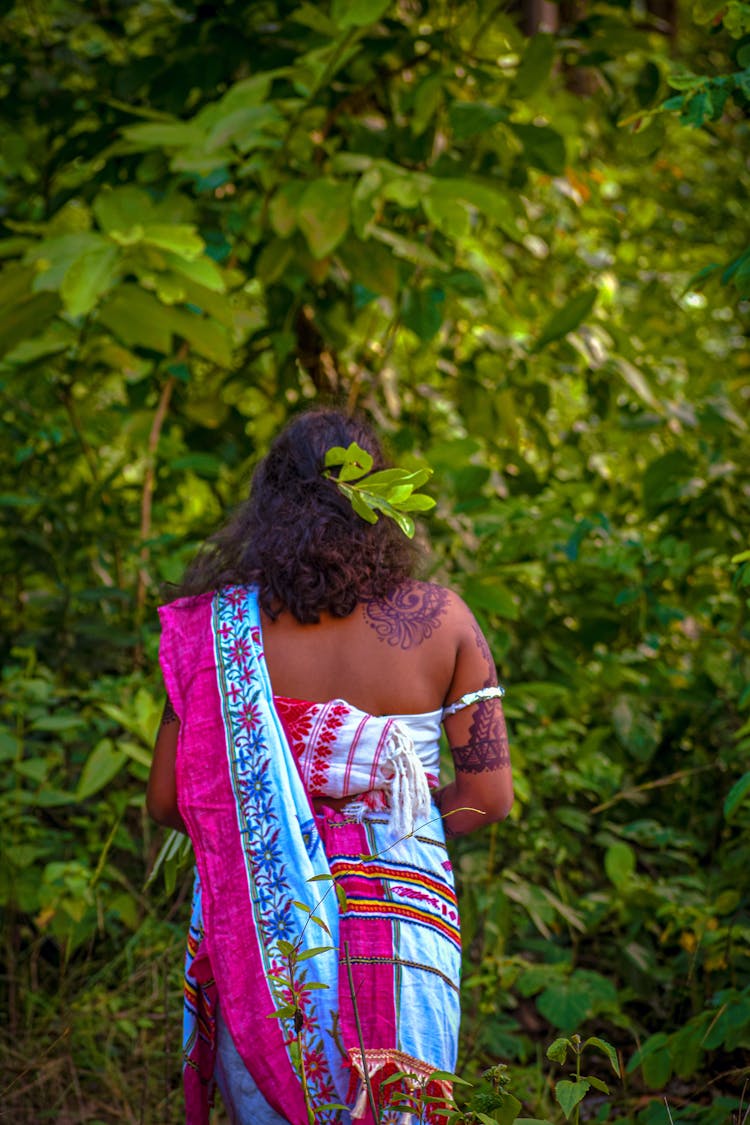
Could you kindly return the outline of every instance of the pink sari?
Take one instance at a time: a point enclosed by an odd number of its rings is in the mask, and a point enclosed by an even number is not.
[[[379,1122],[410,1120],[401,1109],[388,1109],[399,1087],[383,1080],[399,1071],[411,1093],[446,1094],[446,1083],[429,1075],[454,1069],[459,1016],[460,934],[455,895],[439,814],[430,800],[428,786],[437,783],[437,741],[416,747],[409,728],[410,717],[369,716],[341,700],[320,704],[274,699],[264,660],[257,598],[252,588],[234,587],[163,607],[161,659],[167,690],[181,722],[177,758],[178,803],[195,849],[197,876],[186,964],[184,1068],[187,1125],[207,1125],[213,1087],[217,1077],[234,1121],[251,1125],[280,1121],[308,1125],[307,1104],[314,1106],[316,1122],[345,1125],[353,1120],[373,1123],[363,1079],[366,1071],[377,1096]],[[359,797],[341,812],[315,816],[312,796]],[[290,945],[297,950],[296,984],[306,986],[295,1012],[287,984]]]

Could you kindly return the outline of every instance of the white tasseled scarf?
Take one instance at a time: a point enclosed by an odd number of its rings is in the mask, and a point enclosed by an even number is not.
[[[385,749],[380,760],[378,770],[378,786],[386,795],[389,812],[389,825],[393,839],[397,840],[410,836],[418,826],[430,820],[431,802],[429,786],[424,766],[416,750],[411,736],[397,720],[391,720],[386,739]],[[361,821],[370,810],[370,806],[364,801],[356,798],[345,806],[343,811]]]

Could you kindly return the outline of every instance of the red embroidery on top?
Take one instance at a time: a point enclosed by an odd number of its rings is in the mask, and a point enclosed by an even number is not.
[[[323,706],[324,716],[322,727],[318,730],[317,735],[309,749],[312,754],[310,776],[310,790],[312,794],[321,793],[324,789],[336,740],[338,733],[350,711],[344,703],[330,703]]]
[[[321,705],[304,701],[275,696],[274,701],[275,707],[284,728],[291,749],[295,757],[299,759],[307,748],[307,743],[315,716]]]
[[[311,796],[323,794],[330,767],[330,760],[333,754],[339,732],[351,710],[346,704],[336,701],[324,704],[275,696],[274,703],[293,753],[298,761],[305,755],[309,762],[308,789]]]

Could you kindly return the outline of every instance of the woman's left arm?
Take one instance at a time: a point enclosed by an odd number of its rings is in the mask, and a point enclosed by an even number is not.
[[[461,835],[507,817],[513,804],[513,787],[506,726],[500,698],[482,698],[444,717],[444,724],[455,766],[455,778],[436,793],[434,799],[443,816],[447,835]],[[448,704],[459,702],[479,691],[498,687],[497,670],[487,641],[468,607],[459,602],[459,639],[452,682],[446,700]]]
[[[168,697],[164,709],[155,745],[146,797],[146,806],[151,817],[158,823],[183,832],[187,831],[177,805],[176,778],[175,770],[177,746],[180,726],[180,721]]]

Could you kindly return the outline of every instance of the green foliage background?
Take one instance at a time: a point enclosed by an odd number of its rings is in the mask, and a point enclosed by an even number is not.
[[[525,37],[510,6],[418,0],[40,3],[1,3],[0,220],[0,473],[3,693],[0,709],[3,976],[2,1107],[19,1122],[179,1121],[179,974],[188,877],[169,895],[144,882],[162,840],[143,812],[143,790],[161,704],[155,608],[161,591],[241,494],[275,430],[295,411],[317,400],[361,406],[380,424],[400,465],[433,468],[428,574],[457,588],[480,617],[506,686],[518,798],[510,822],[456,844],[466,951],[462,1074],[504,1060],[527,1116],[562,1120],[551,1089],[561,1070],[543,1058],[546,1043],[576,1030],[606,1036],[620,1051],[627,1081],[587,1111],[601,1122],[738,1121],[750,1039],[748,615],[750,492],[748,413],[750,10],[737,0],[682,9],[675,43],[643,7],[595,2],[560,9],[557,31]]]

